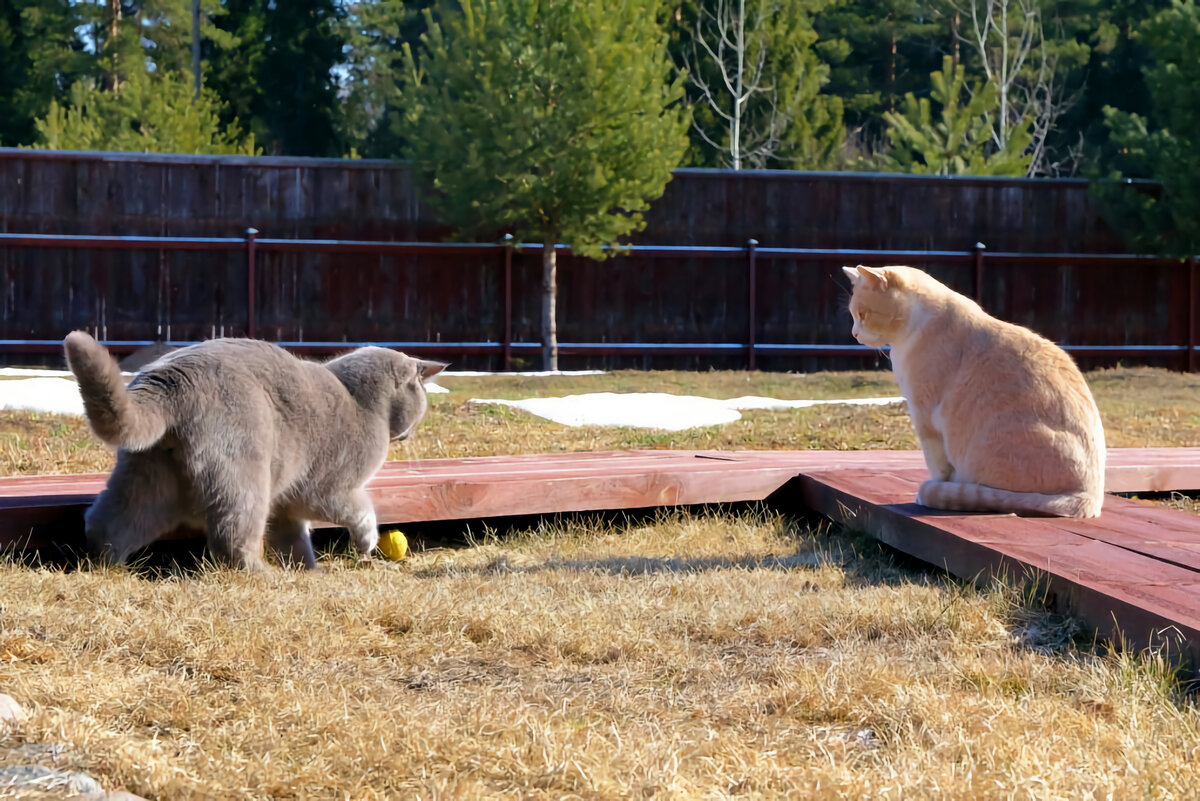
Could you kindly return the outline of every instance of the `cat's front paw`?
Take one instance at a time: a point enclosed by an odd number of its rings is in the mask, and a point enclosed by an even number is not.
[[[375,549],[379,540],[378,530],[372,526],[372,528],[352,533],[352,539],[354,546],[358,553],[364,556],[370,555]]]

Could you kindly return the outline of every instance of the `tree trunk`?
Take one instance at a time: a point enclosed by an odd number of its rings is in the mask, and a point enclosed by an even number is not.
[[[548,236],[544,243],[542,264],[543,268],[542,283],[542,336],[543,370],[558,370],[558,348],[556,322],[556,255],[555,248],[556,236]]]
[[[194,99],[199,99],[201,92],[202,83],[201,74],[201,40],[200,33],[201,11],[201,0],[193,0],[192,13],[192,63],[194,83]]]
[[[895,12],[890,12],[888,16],[889,24],[889,50],[887,64],[887,110],[894,110],[895,86],[897,51],[897,44],[895,18]]]
[[[960,44],[959,40],[960,14],[956,11],[952,18],[951,29],[951,37],[953,44],[952,64],[956,70],[960,60]]]
[[[117,71],[116,40],[118,35],[121,18],[121,5],[120,0],[108,0],[107,8],[108,38],[105,46],[113,51],[112,62],[112,72],[102,77],[102,85],[106,90],[114,91],[119,88],[119,79]]]

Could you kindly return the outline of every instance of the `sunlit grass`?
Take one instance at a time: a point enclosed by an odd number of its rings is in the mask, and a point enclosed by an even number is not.
[[[77,769],[150,798],[522,798],[711,797],[1190,798],[1200,796],[1200,714],[1164,661],[1153,655],[1110,654],[1071,620],[1047,614],[1013,585],[975,588],[909,562],[854,532],[817,529],[765,510],[727,510],[601,521],[569,517],[503,533],[473,528],[458,541],[424,540],[412,529],[413,555],[403,563],[357,562],[338,547],[324,554],[325,572],[248,575],[223,570],[45,569],[0,564],[0,688],[30,707],[31,718],[0,736],[0,764],[42,763]],[[469,406],[465,399],[616,390],[677,391],[713,396],[837,397],[895,394],[887,374],[781,375],[619,373],[558,379],[447,378],[415,440],[394,452],[400,458],[628,447],[915,447],[903,408],[839,407],[747,414],[738,424],[686,432],[566,428],[510,409]],[[1130,369],[1090,375],[1113,445],[1200,445],[1200,388],[1190,376]],[[6,474],[105,470],[112,458],[77,419],[0,413],[0,461]]]

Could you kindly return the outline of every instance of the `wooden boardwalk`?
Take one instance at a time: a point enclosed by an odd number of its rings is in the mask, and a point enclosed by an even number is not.
[[[993,575],[1016,581],[1036,580],[1051,608],[1076,616],[1104,637],[1138,647],[1165,645],[1196,667],[1200,665],[1200,516],[1136,500],[1108,495],[1100,519],[1080,520],[937,512],[912,503],[918,485],[928,477],[924,470],[901,470],[885,474],[852,470],[816,471],[800,477],[797,490],[803,504],[843,524],[868,533],[892,547],[968,580],[985,580]]]
[[[1076,615],[1107,637],[1121,638],[1138,647],[1167,641],[1200,666],[1200,516],[1109,495],[1102,518],[1090,521],[937,513],[912,503],[918,484],[927,477],[921,455],[914,451],[643,451],[545,454],[387,463],[368,485],[381,523],[402,523],[727,502],[763,501],[774,495],[866,532],[896,548],[969,580],[1000,573],[1009,578],[1038,575],[1054,608]],[[0,544],[9,547],[77,546],[81,542],[82,512],[103,486],[104,475],[0,478]],[[1106,479],[1108,491],[1128,493],[1200,489],[1200,449],[1110,449]]]
[[[637,450],[633,451],[519,455],[386,463],[367,485],[381,523],[401,523],[708,503],[764,500],[796,475],[842,470],[883,473],[924,469],[919,451],[689,451]],[[81,513],[104,486],[105,474],[0,478],[0,546],[21,543],[37,544],[43,536],[54,537],[78,528]],[[1161,449],[1110,449],[1106,483],[1112,493],[1200,489],[1200,449],[1169,448]]]

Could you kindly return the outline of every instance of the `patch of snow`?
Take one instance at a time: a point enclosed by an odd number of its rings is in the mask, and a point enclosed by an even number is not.
[[[755,396],[744,396],[723,402],[731,408],[745,411],[750,410],[780,410],[810,407],[820,405],[836,404],[843,405],[887,405],[904,403],[904,397],[889,397],[823,400],[780,400],[767,397]]]
[[[522,400],[472,399],[469,403],[502,405],[524,410],[549,420],[570,426],[590,425],[653,428],[675,431],[694,427],[716,425],[735,421],[742,417],[738,411],[725,406],[723,401],[692,396],[680,396],[661,393],[591,393],[553,398],[534,398]]]
[[[69,371],[53,369],[2,367],[0,370],[0,377],[68,377],[72,375]]]
[[[46,368],[24,368],[4,367],[0,369],[0,378],[13,377],[58,377],[73,378],[73,374],[68,370],[62,370]],[[134,372],[122,371],[121,375],[129,377],[136,375]]]
[[[432,394],[447,393],[450,391],[443,387],[433,383],[425,383],[424,387],[427,393]]]
[[[440,375],[451,377],[511,376],[535,377],[600,375],[606,371],[598,370],[550,371],[499,372],[471,371],[447,371],[440,372]]]
[[[729,423],[741,418],[740,410],[803,408],[822,404],[884,405],[903,402],[903,398],[880,398],[791,401],[752,396],[724,400],[660,393],[590,393],[570,396],[516,400],[494,399],[471,399],[468,403],[501,405],[523,410],[551,421],[570,426],[590,425],[662,429],[672,431]]]
[[[57,414],[82,415],[84,410],[78,387],[74,381],[58,377],[39,377],[0,381],[0,409],[11,410],[24,410]]]

